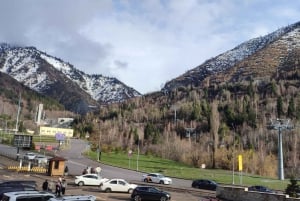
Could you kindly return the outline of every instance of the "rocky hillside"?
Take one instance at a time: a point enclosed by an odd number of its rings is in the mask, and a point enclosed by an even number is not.
[[[51,56],[32,47],[20,47],[7,44],[0,44],[0,71],[9,75],[21,83],[39,93],[53,98],[57,100],[69,110],[78,113],[83,114],[90,110],[90,108],[103,104],[122,101],[140,95],[137,91],[114,78],[105,77],[101,75],[89,75],[78,70],[72,65],[57,58]]]
[[[290,59],[295,60],[292,55],[298,54],[300,45],[300,22],[299,22],[292,25],[285,27],[265,36],[252,39],[239,45],[233,49],[226,52],[206,61],[206,62],[165,84],[164,90],[170,90],[184,86],[193,86],[201,88],[216,84],[222,84],[230,82],[235,82],[248,81],[252,79],[255,81],[269,80],[284,75],[279,72],[284,71],[296,70],[293,68],[288,68],[286,64],[294,61]],[[299,69],[299,64],[294,62],[293,65],[298,65]]]

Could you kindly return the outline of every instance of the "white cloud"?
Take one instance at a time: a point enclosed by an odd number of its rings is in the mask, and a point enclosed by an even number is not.
[[[36,47],[41,50],[69,62],[86,73],[101,74],[105,76],[116,77],[126,84],[143,93],[159,90],[164,83],[201,64],[206,60],[234,47],[246,40],[272,32],[281,27],[297,22],[300,18],[300,2],[289,2],[282,0],[193,0],[186,1],[178,0],[100,0],[73,0],[72,2],[65,0],[29,0],[25,1],[11,0],[2,0],[0,10],[0,21],[1,25],[0,41],[5,42]]]

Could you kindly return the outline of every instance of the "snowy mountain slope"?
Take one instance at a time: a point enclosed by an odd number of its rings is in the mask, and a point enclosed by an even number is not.
[[[0,71],[9,75],[21,83],[38,92],[45,95],[56,96],[55,98],[58,99],[65,100],[67,96],[63,94],[57,89],[64,89],[64,93],[68,92],[72,94],[76,94],[77,100],[79,100],[81,95],[85,99],[84,103],[85,107],[99,103],[109,103],[122,101],[140,95],[140,93],[114,78],[105,77],[101,75],[88,75],[76,69],[72,65],[38,50],[33,47],[22,47],[12,46],[8,44],[0,44]]]
[[[239,45],[233,49],[226,52],[204,62],[204,63],[197,67],[176,78],[165,84],[163,90],[170,90],[182,86],[194,85],[195,86],[201,86],[203,81],[209,76],[213,76],[220,73],[227,74],[225,73],[241,62],[253,56],[260,51],[267,47],[268,47],[280,39],[284,41],[286,48],[290,50],[295,48],[295,41],[292,38],[299,36],[299,32],[300,22],[299,22],[292,25],[279,29],[276,31],[265,36],[252,39],[243,43]],[[300,45],[299,40],[296,43],[296,44]]]

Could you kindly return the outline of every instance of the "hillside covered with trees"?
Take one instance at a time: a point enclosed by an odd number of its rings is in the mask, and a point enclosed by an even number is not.
[[[206,88],[182,87],[167,93],[161,92],[154,93],[118,104],[102,106],[99,112],[88,115],[75,121],[76,133],[82,136],[89,134],[95,150],[100,146],[102,151],[122,150],[127,152],[130,148],[136,152],[138,147],[143,154],[151,154],[199,167],[203,164],[208,168],[218,168],[232,170],[233,165],[237,170],[237,156],[242,153],[244,172],[251,174],[256,174],[275,177],[277,174],[278,130],[270,129],[271,121],[278,118],[288,120],[293,129],[283,130],[284,165],[287,176],[296,176],[300,174],[298,167],[299,161],[298,135],[299,131],[297,126],[300,116],[299,80],[292,78],[284,80],[279,79],[261,82],[253,81],[210,86]]]

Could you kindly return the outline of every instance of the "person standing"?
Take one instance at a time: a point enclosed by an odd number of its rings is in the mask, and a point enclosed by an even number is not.
[[[65,195],[65,191],[67,186],[67,183],[65,179],[63,179],[61,185],[61,191],[62,195]]]
[[[101,170],[102,170],[100,166],[99,166],[95,168],[95,170],[98,176],[100,176]]]
[[[66,166],[64,170],[64,176],[68,176],[68,172],[69,172],[68,166]]]
[[[49,184],[47,179],[43,182],[42,187],[43,191],[48,191],[49,189]]]
[[[61,196],[61,183],[59,180],[56,184],[56,187],[55,194],[58,198],[59,197]]]

